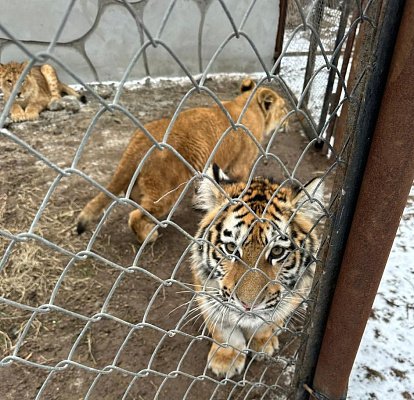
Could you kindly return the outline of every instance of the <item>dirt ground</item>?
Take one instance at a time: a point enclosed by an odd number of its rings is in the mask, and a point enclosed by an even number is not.
[[[259,399],[267,391],[261,386],[252,388],[246,381],[262,382],[268,385],[288,385],[292,366],[287,366],[283,376],[278,378],[285,365],[264,361],[251,363],[244,375],[235,377],[234,381],[220,384],[205,367],[210,341],[195,338],[202,333],[201,318],[186,324],[179,322],[187,307],[176,308],[190,300],[192,296],[175,283],[168,287],[161,284],[157,277],[163,280],[172,278],[184,283],[192,283],[187,256],[178,263],[190,241],[172,226],[159,231],[162,235],[155,244],[146,248],[136,264],[143,270],[125,274],[118,266],[127,267],[133,265],[139,247],[127,223],[130,208],[117,205],[90,249],[113,264],[92,256],[68,265],[72,257],[32,239],[14,244],[6,259],[6,251],[12,242],[1,231],[17,235],[30,230],[35,215],[58,173],[31,154],[20,145],[0,135],[0,260],[6,260],[0,275],[0,295],[5,299],[33,307],[53,303],[52,311],[33,315],[31,311],[17,307],[11,303],[0,303],[0,349],[2,358],[13,354],[29,363],[15,361],[0,369],[0,391],[2,399],[34,399],[41,389],[40,399],[72,400],[85,398],[106,400],[125,399],[240,399]],[[38,121],[6,125],[7,129],[59,167],[68,168],[93,117],[101,106],[87,93],[89,102],[76,113],[66,111],[44,111]],[[75,227],[76,216],[98,190],[76,173],[59,181],[34,229],[34,233],[74,254],[87,249],[92,232],[78,236]],[[120,111],[101,115],[82,153],[77,168],[103,185],[107,182],[134,130],[134,124]],[[143,123],[172,115],[190,86],[166,80],[162,85],[147,84],[123,92],[120,103]],[[287,132],[278,135],[272,146],[273,151],[291,172],[308,142],[298,122],[292,119]],[[304,182],[326,171],[332,163],[311,147],[298,168],[296,176]],[[194,234],[201,214],[193,209],[188,195],[173,217],[173,221],[190,234]],[[206,82],[221,100],[230,100],[237,94],[239,81],[212,80]],[[286,334],[281,336],[282,358],[290,360],[299,346],[295,336]],[[274,162],[260,164],[258,174],[282,178],[281,168]],[[194,93],[184,108],[213,104],[208,95]],[[98,91],[110,101],[114,94],[112,87],[97,87]],[[31,316],[32,323],[22,343],[15,347]],[[267,392],[267,399],[277,398],[283,389]],[[165,333],[178,327],[179,332],[169,335]],[[131,329],[134,325],[144,322],[139,329]],[[135,380],[130,372],[141,373]],[[59,367],[52,374],[51,367]],[[96,314],[105,312],[101,319]]]

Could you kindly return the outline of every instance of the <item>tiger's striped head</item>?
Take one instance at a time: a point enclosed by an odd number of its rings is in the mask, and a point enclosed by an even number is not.
[[[315,179],[304,186],[290,184],[280,185],[267,178],[254,178],[248,187],[245,182],[236,182],[229,180],[217,166],[213,165],[209,170],[209,177],[202,180],[196,192],[196,206],[206,212],[196,235],[199,245],[192,248],[192,266],[194,279],[200,290],[212,293],[218,303],[227,305],[227,319],[250,327],[267,319],[281,323],[294,312],[308,294],[312,282],[315,265],[315,255],[319,246],[319,242],[314,225],[319,216],[323,214],[323,187],[320,179]],[[214,307],[210,307],[211,312],[217,312]]]

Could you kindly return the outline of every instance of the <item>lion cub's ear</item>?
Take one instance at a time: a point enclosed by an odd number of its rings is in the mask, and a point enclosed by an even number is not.
[[[4,76],[5,72],[6,72],[6,68],[5,65],[4,65],[0,63],[0,75],[1,77]]]
[[[257,96],[257,100],[264,113],[267,114],[270,110],[276,106],[278,106],[278,97],[275,92],[269,89],[263,88],[263,89],[259,91]]]
[[[28,65],[28,61],[25,61],[20,64],[20,69],[21,73],[23,72],[24,68]],[[28,75],[30,72],[29,70]]]
[[[240,88],[240,93],[242,93],[253,90],[256,85],[256,84],[253,80],[249,78],[245,78],[241,83]]]

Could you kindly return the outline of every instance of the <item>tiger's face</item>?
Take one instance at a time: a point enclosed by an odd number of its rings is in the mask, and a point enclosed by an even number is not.
[[[254,329],[265,321],[276,321],[280,324],[295,311],[310,290],[315,264],[315,254],[319,246],[318,238],[313,230],[315,211],[324,209],[321,202],[322,186],[320,180],[314,180],[304,188],[314,198],[312,203],[304,190],[299,186],[290,185],[280,186],[266,178],[254,178],[249,186],[244,183],[231,181],[214,165],[211,171],[212,177],[220,183],[221,189],[205,178],[198,189],[197,200],[198,207],[207,211],[198,231],[196,237],[201,245],[193,247],[193,272],[196,283],[204,294],[201,303],[205,313],[221,322],[220,317],[213,314],[222,313],[222,318],[247,329]]]

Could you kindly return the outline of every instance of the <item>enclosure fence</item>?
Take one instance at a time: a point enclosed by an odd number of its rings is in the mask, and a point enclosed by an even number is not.
[[[99,7],[111,4],[126,8],[139,26],[141,45],[129,64],[110,101],[102,96],[97,86],[86,82],[54,52],[76,1],[70,0],[54,37],[44,50],[33,52],[9,30],[0,17],[0,29],[9,38],[0,45],[12,42],[22,50],[29,61],[0,117],[0,131],[5,151],[7,146],[17,146],[16,167],[21,158],[33,157],[51,179],[44,188],[45,192],[36,208],[28,211],[29,229],[18,231],[8,224],[13,216],[8,198],[19,199],[24,209],[26,192],[13,197],[14,191],[19,192],[19,183],[8,180],[9,169],[1,171],[0,212],[0,281],[1,349],[0,372],[31,383],[6,389],[12,398],[21,398],[24,389],[32,398],[98,398],[147,399],[151,398],[268,399],[300,399],[309,395],[335,282],[339,272],[338,259],[342,250],[332,255],[332,239],[338,231],[338,209],[346,214],[346,223],[350,224],[368,148],[362,148],[356,138],[364,112],[364,102],[375,67],[386,11],[390,2],[385,0],[355,1],[289,1],[288,17],[281,54],[271,66],[267,65],[256,46],[244,29],[249,20],[260,7],[261,1],[246,2],[244,16],[239,24],[233,19],[231,3],[217,0],[229,23],[229,33],[205,67],[199,57],[200,75],[193,75],[172,49],[163,33],[179,1],[171,0],[158,27],[146,26],[144,8],[147,2],[105,1]],[[328,165],[325,171],[316,171],[330,192],[325,194],[326,206],[314,199],[322,213],[312,228],[322,238],[317,254],[311,254],[303,245],[295,250],[309,255],[308,269],[317,266],[310,296],[300,295],[300,317],[292,313],[276,331],[280,339],[280,348],[272,357],[261,351],[237,347],[229,342],[217,343],[210,335],[206,324],[199,327],[189,324],[199,315],[195,307],[200,296],[212,296],[205,287],[200,291],[182,279],[183,271],[189,269],[189,256],[193,246],[216,246],[206,239],[195,239],[196,221],[192,227],[183,227],[175,217],[193,188],[201,179],[211,179],[206,173],[227,134],[234,129],[248,136],[257,147],[260,156],[251,167],[249,185],[263,162],[273,161],[283,178],[281,186],[293,182],[303,188],[306,181],[298,173],[305,159],[315,152],[314,146],[323,144]],[[51,63],[67,73],[86,90],[90,103],[99,107],[86,127],[70,165],[62,165],[57,154],[53,157],[38,150],[35,138],[23,134],[8,118],[13,101],[29,70],[36,64]],[[255,91],[269,84],[285,99],[286,113],[265,144],[258,143],[254,136],[241,122],[244,111],[238,120],[233,120],[208,82],[214,63],[233,41],[246,41],[257,57],[260,73]],[[124,197],[114,195],[78,166],[101,119],[112,113],[120,113],[141,130],[153,144],[140,163]],[[135,111],[131,111],[122,99],[131,72],[138,61],[145,60],[146,70],[151,71],[145,53],[150,48],[163,49],[182,70],[191,85],[175,110],[162,140],[157,140],[146,128]],[[200,172],[169,143],[171,129],[191,97],[205,93],[222,111],[228,120],[228,126]],[[192,178],[182,186],[179,198],[165,218],[157,219],[130,197],[134,184],[146,162],[153,152],[170,150],[192,174]],[[65,225],[57,235],[51,236],[47,229],[51,203],[62,200],[56,195],[58,188],[72,186],[75,177],[87,187],[105,193],[112,201],[90,236],[76,237],[75,218],[81,204],[77,204],[77,212],[64,217]],[[101,232],[114,222],[114,213],[125,206],[143,212],[157,225],[141,246],[136,248],[131,264],[125,264],[121,256],[115,259],[106,252],[112,245]],[[242,372],[233,376],[217,377],[207,370],[207,343],[231,349],[249,357]],[[162,233],[166,228],[175,230],[171,238],[182,237],[187,241],[179,257],[170,261],[168,252],[159,256],[167,260],[168,271],[146,268],[149,257],[159,262],[150,241],[152,232]],[[94,311],[86,290],[70,307],[65,305],[62,295],[75,296],[77,281],[81,286],[93,280],[93,267],[81,269],[94,263],[111,273],[108,292],[100,292],[98,311]],[[291,134],[289,128],[297,119],[306,127],[307,142],[295,165],[285,165],[274,143]],[[124,334],[109,362],[94,357],[93,346],[100,342],[111,344],[111,335],[118,330]],[[112,307],[113,301],[127,284],[127,296],[118,305],[128,310],[132,303],[139,309],[139,319]],[[46,261],[57,269],[31,281],[32,265]],[[41,353],[55,342],[65,343],[58,359],[46,359]],[[140,349],[135,349],[131,360],[131,346],[152,346],[151,353],[146,360],[139,360]],[[337,135],[338,116],[349,107],[346,129]],[[22,288],[13,287],[12,275],[16,269],[23,273]],[[153,287],[151,297],[139,298],[141,284]],[[70,338],[58,324],[65,318],[71,322]],[[41,248],[25,258],[21,255],[25,246]],[[36,295],[36,285],[45,281],[46,293]],[[178,316],[173,324],[166,316],[173,307]],[[171,306],[164,314],[162,303],[171,296]],[[212,297],[224,307],[229,307],[222,297]],[[198,44],[199,56],[203,45],[201,29]],[[203,365],[190,365],[189,361],[203,359]],[[238,197],[237,202],[249,209],[247,202]],[[342,245],[349,230],[344,228]],[[254,214],[256,222],[262,222],[261,216]],[[298,293],[294,286],[287,293]],[[208,11],[209,1],[201,5]],[[70,280],[74,273],[77,278],[76,283]],[[35,288],[24,287],[25,281]],[[155,309],[159,319],[152,317]],[[337,92],[336,100],[330,93]]]

